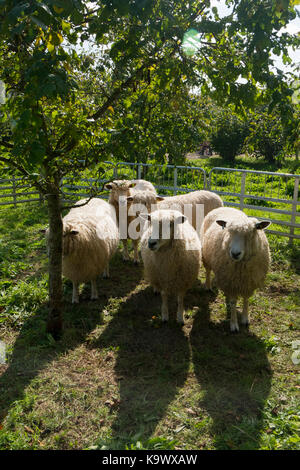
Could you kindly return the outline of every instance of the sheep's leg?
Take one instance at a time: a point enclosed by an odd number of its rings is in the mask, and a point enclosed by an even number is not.
[[[248,327],[250,322],[249,321],[249,314],[248,310],[249,304],[249,299],[247,298],[243,298],[243,308],[242,313],[241,322],[244,326]]]
[[[122,241],[123,245],[123,259],[124,261],[128,261],[130,259],[128,251],[128,243],[127,239],[123,239]]]
[[[139,258],[138,245],[138,240],[133,240],[132,243],[133,243],[134,253],[134,264],[139,264],[140,260]]]
[[[108,278],[110,277],[109,266],[109,262],[103,272],[103,278]]]
[[[79,283],[77,282],[73,282],[73,286],[72,299],[72,303],[79,303]]]
[[[236,307],[237,299],[226,299],[227,310],[230,315],[230,328],[231,332],[238,332],[239,330],[237,315]]]
[[[178,295],[178,301],[177,318],[177,322],[181,324],[184,324],[184,294],[180,293]]]
[[[206,268],[206,272],[205,289],[208,290],[212,290],[211,275],[211,269],[207,268]]]
[[[168,296],[166,292],[162,291],[161,290],[162,306],[161,310],[162,320],[163,322],[167,322],[169,318],[168,305]]]
[[[98,299],[98,293],[97,282],[96,280],[92,280],[91,283],[91,300],[95,300]]]

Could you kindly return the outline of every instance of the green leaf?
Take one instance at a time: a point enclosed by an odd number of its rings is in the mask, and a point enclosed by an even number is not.
[[[39,142],[41,141],[33,141],[31,146],[30,153],[30,162],[35,165],[36,164],[38,163],[44,158],[45,154],[45,150],[44,146]]]

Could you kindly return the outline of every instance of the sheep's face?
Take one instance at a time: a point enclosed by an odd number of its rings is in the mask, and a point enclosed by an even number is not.
[[[239,262],[252,256],[253,252],[255,252],[255,247],[258,237],[258,230],[262,230],[270,225],[270,221],[263,221],[259,222],[256,218],[248,218],[247,222],[241,223],[219,220],[215,221],[224,229],[226,229],[226,233],[224,233],[224,243],[229,257],[235,262]]]
[[[164,198],[160,196],[158,196],[154,193],[150,191],[137,191],[131,195],[127,197],[127,201],[128,205],[140,212],[150,213],[156,208],[157,202],[164,200]]]
[[[76,227],[71,224],[65,224],[64,222],[63,229],[63,256],[67,256],[72,253],[74,246],[76,237],[78,236],[79,232],[78,227]]]
[[[79,234],[79,230],[78,227],[76,227],[68,223],[63,223],[63,256],[67,256],[68,255],[73,251],[75,238]],[[40,232],[44,234],[46,239],[47,248],[47,252],[49,256],[49,228],[45,229],[42,229]]]
[[[141,217],[145,218],[151,222],[150,234],[148,238],[148,248],[154,252],[165,249],[169,246],[175,238],[180,238],[179,230],[179,226],[186,220],[185,216],[176,211],[169,211],[165,214],[162,213],[165,211],[157,211],[153,214],[148,214],[144,217],[141,213]]]
[[[110,201],[115,203],[121,206],[125,206],[127,203],[127,198],[130,194],[130,189],[134,187],[137,184],[130,181],[124,180],[116,180],[111,183],[109,183],[105,185],[105,189],[109,189],[111,191],[110,196]]]

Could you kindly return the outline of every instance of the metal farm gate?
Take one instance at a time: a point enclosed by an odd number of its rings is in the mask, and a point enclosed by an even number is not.
[[[299,210],[300,200],[299,185],[300,175],[218,167],[213,168],[208,174],[203,168],[191,166],[158,165],[154,164],[120,162],[116,164],[109,162],[105,162],[104,174],[99,178],[78,178],[66,177],[61,181],[64,199],[69,201],[88,196],[93,190],[96,195],[102,188],[104,183],[116,179],[145,179],[153,183],[160,195],[175,195],[202,189],[210,190],[220,195],[226,206],[232,206],[240,209],[251,215],[261,219],[266,218],[272,222],[272,228],[267,232],[290,238],[290,243],[295,239],[300,239],[300,214]],[[14,177],[10,178],[0,178],[0,206],[9,204],[16,206],[17,204],[37,201],[42,202],[41,196],[24,179]],[[100,196],[107,198],[107,193]]]

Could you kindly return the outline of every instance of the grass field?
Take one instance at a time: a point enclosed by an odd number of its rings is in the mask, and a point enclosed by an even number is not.
[[[265,287],[255,293],[250,303],[251,323],[249,330],[242,329],[238,335],[230,334],[223,296],[219,291],[209,295],[202,287],[204,272],[186,297],[186,323],[180,328],[172,318],[167,326],[160,322],[160,298],[154,295],[143,279],[142,266],[136,267],[132,262],[124,263],[118,252],[111,262],[111,279],[99,280],[101,294],[98,301],[89,301],[90,285],[83,287],[80,305],[71,305],[71,283],[64,280],[64,330],[62,338],[56,343],[45,331],[47,312],[47,260],[44,241],[39,231],[46,224],[46,209],[38,205],[21,205],[16,208],[8,207],[0,209],[0,338],[6,347],[6,362],[0,366],[0,449],[257,449],[300,449],[299,382],[299,365],[295,365],[299,336],[300,274],[299,243],[289,246],[286,239],[270,235],[269,239],[272,252],[272,265]]]

